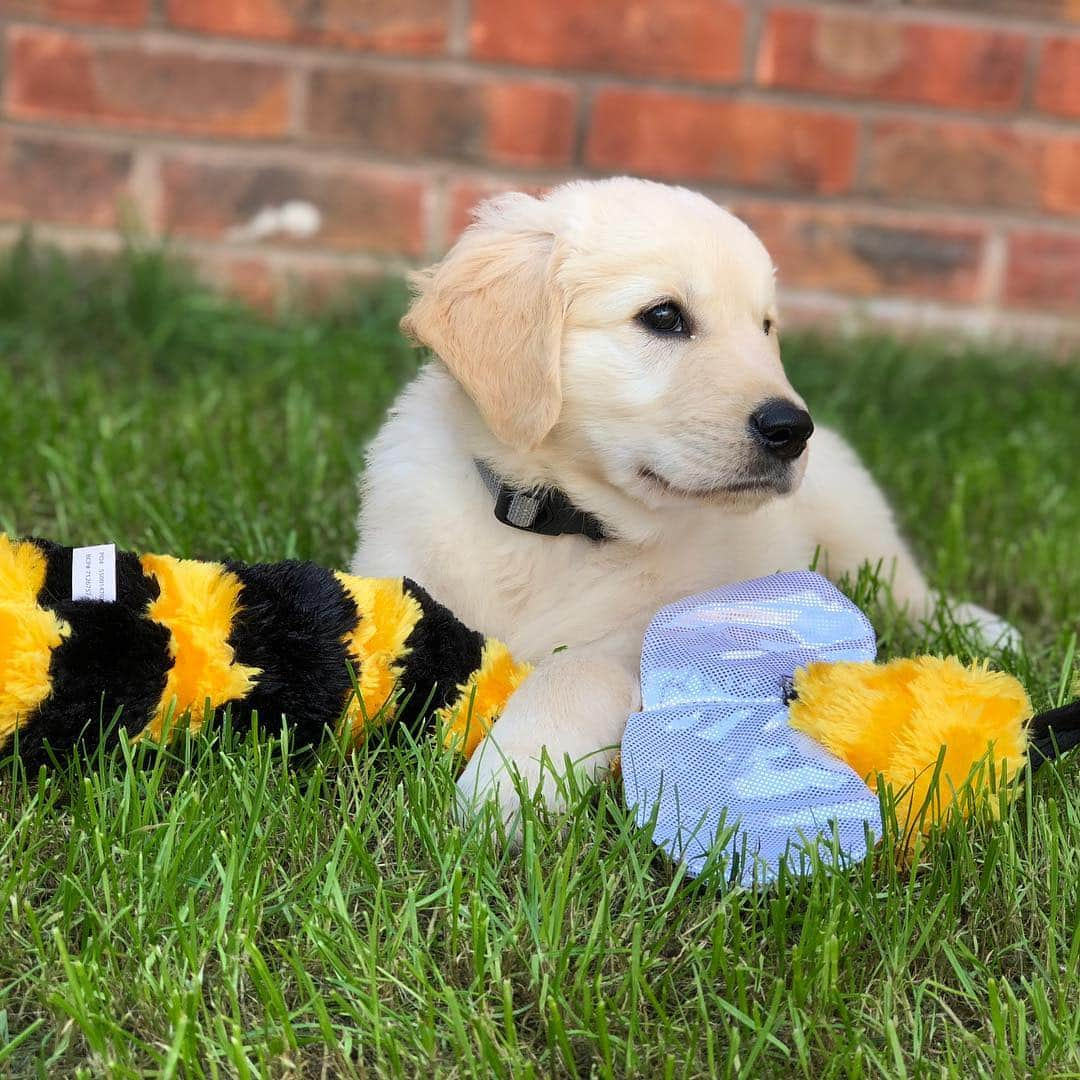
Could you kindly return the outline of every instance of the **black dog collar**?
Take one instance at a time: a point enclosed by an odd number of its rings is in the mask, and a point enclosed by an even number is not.
[[[567,535],[582,535],[596,542],[610,540],[611,536],[596,516],[575,506],[564,492],[555,488],[520,489],[512,487],[496,474],[487,463],[477,460],[475,464],[482,480],[495,502],[494,513],[497,520],[512,527],[546,536]]]

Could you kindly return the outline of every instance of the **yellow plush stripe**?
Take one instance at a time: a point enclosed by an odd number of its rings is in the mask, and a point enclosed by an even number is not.
[[[366,723],[376,718],[387,704],[401,673],[400,663],[408,653],[405,643],[422,616],[422,609],[418,601],[404,590],[403,579],[373,579],[339,573],[335,575],[356,604],[359,616],[356,626],[343,639],[349,658],[356,667],[359,697],[353,696],[346,709],[344,724],[354,742],[363,738]],[[391,718],[389,709],[380,715],[383,721]]]
[[[145,555],[141,560],[144,572],[156,580],[161,593],[148,607],[147,616],[170,630],[170,654],[174,659],[156,714],[142,734],[160,740],[166,717],[171,713],[178,717],[191,710],[191,729],[196,732],[202,724],[207,706],[214,708],[249,694],[262,671],[235,662],[235,653],[228,641],[239,607],[240,579],[219,564],[177,559],[171,556]]]
[[[516,661],[503,643],[494,639],[488,639],[483,646],[481,665],[465,682],[459,685],[456,699],[436,713],[444,725],[444,744],[469,758],[505,707],[507,700],[532,670],[531,664]]]
[[[899,825],[908,835],[976,807],[994,813],[999,805],[994,792],[1010,784],[1024,765],[1027,747],[1026,725],[1033,711],[1023,686],[1012,676],[990,670],[985,662],[965,666],[954,657],[941,658],[927,656],[879,665],[868,663],[815,663],[795,673],[796,699],[789,708],[790,723],[848,763],[875,790],[879,773],[897,796],[896,813]],[[992,751],[993,770],[977,767]]]
[[[47,570],[47,558],[37,546],[29,542],[12,541],[4,534],[0,534],[0,747],[4,747],[17,727],[47,699],[51,690],[49,671],[52,651],[70,634],[70,626],[50,611],[38,605],[37,598],[44,584]]]

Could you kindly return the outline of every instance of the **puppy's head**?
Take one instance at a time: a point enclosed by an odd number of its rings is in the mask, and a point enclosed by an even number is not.
[[[415,277],[416,299],[402,323],[405,332],[437,353],[467,392],[495,436],[519,450],[544,449],[588,465],[608,483],[651,507],[697,499],[749,507],[793,489],[802,477],[811,423],[802,401],[786,380],[779,358],[773,265],[765,249],[747,226],[703,196],[684,189],[626,179],[566,184],[541,200],[518,194],[492,199],[442,262]]]

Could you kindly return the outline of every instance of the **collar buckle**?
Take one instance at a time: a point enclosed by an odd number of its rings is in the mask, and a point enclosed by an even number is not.
[[[540,533],[544,533],[550,515],[545,513],[542,500],[501,483],[495,496],[494,515],[499,522],[520,530]]]
[[[576,507],[563,492],[556,489],[517,489],[504,482],[483,462],[477,461],[477,467],[482,479],[494,498],[494,516],[501,523],[520,530],[546,536],[580,535],[597,542],[611,539],[600,520],[593,515]]]

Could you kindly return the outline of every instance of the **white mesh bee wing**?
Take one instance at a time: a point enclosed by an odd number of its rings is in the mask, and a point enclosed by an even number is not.
[[[660,611],[646,631],[641,668],[643,711],[630,717],[621,747],[625,798],[644,828],[654,821],[653,839],[696,875],[716,843],[722,843],[731,879],[747,886],[773,881],[785,856],[792,873],[807,867],[807,849],[816,846],[828,863],[837,851],[846,860],[859,860],[882,833],[878,798],[848,766],[789,725],[784,693],[796,669],[818,660],[874,660],[876,637],[865,615],[822,576],[802,570],[739,583],[680,601]]]

